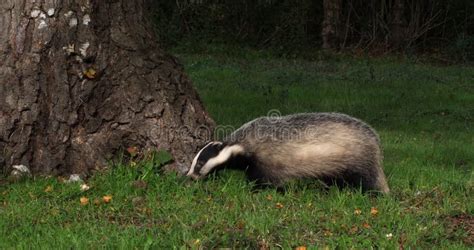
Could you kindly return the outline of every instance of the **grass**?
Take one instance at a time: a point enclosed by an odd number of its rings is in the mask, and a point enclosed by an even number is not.
[[[385,153],[385,169],[392,192],[389,196],[370,197],[356,190],[320,189],[314,181],[291,182],[283,194],[271,188],[255,191],[242,173],[228,170],[205,181],[194,182],[174,174],[165,174],[155,171],[159,162],[151,160],[140,162],[136,165],[120,164],[87,180],[90,190],[81,192],[79,184],[66,184],[55,178],[37,177],[32,180],[0,186],[0,248],[215,248],[219,247],[248,248],[293,248],[298,246],[340,248],[412,248],[469,249],[473,243],[473,235],[474,205],[474,71],[472,67],[462,66],[441,67],[419,64],[411,60],[333,57],[317,54],[310,60],[277,58],[266,52],[216,46],[194,51],[178,48],[174,52],[183,62],[209,112],[218,124],[236,127],[258,116],[266,115],[270,110],[283,114],[318,111],[334,111],[346,113],[366,121],[380,133]],[[113,197],[107,204],[101,198],[107,194]],[[85,206],[80,204],[81,196],[90,200]]]

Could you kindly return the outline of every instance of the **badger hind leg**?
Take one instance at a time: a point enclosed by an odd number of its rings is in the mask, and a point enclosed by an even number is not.
[[[357,189],[360,188],[364,192],[374,192],[372,191],[383,193],[385,194],[389,192],[389,189],[383,173],[380,168],[368,167],[351,167],[339,174],[334,176],[327,176],[322,178],[322,181],[328,185],[335,185],[339,187],[348,187]]]
[[[376,184],[377,190],[381,192],[381,193],[388,194],[390,191],[385,175],[382,169],[380,168],[377,169],[376,182],[375,180]]]

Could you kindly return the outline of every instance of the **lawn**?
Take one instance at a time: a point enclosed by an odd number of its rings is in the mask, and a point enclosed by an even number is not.
[[[331,56],[316,52],[303,58],[282,59],[269,52],[220,46],[196,49],[175,48],[174,52],[181,60],[211,115],[219,125],[237,128],[248,120],[271,113],[276,114],[331,111],[346,113],[366,121],[379,132],[384,150],[384,167],[392,192],[386,196],[368,196],[357,190],[331,188],[327,190],[321,189],[317,182],[303,181],[290,183],[283,193],[271,188],[256,190],[241,172],[227,170],[204,181],[194,182],[183,177],[158,171],[161,161],[160,157],[132,164],[121,163],[86,180],[89,190],[82,192],[79,183],[68,184],[57,178],[40,177],[18,183],[0,185],[0,248],[176,248],[294,248],[300,246],[324,248],[413,248],[468,249],[474,246],[474,72],[473,66],[439,66],[419,63],[412,59],[388,58],[356,58],[339,55]]]

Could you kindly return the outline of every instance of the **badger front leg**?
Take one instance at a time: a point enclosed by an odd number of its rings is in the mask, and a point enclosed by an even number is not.
[[[247,167],[245,171],[247,177],[249,181],[254,182],[257,186],[262,187],[267,187],[271,186],[276,188],[279,189],[283,188],[286,181],[280,178],[276,174],[269,171],[275,168],[270,168],[260,164],[258,162],[256,163],[250,163]]]

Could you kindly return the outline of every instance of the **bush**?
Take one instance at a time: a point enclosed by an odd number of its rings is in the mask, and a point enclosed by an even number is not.
[[[456,58],[461,60],[464,62],[474,61],[474,35],[467,35],[464,33],[458,35],[453,45],[452,44],[452,49]]]

